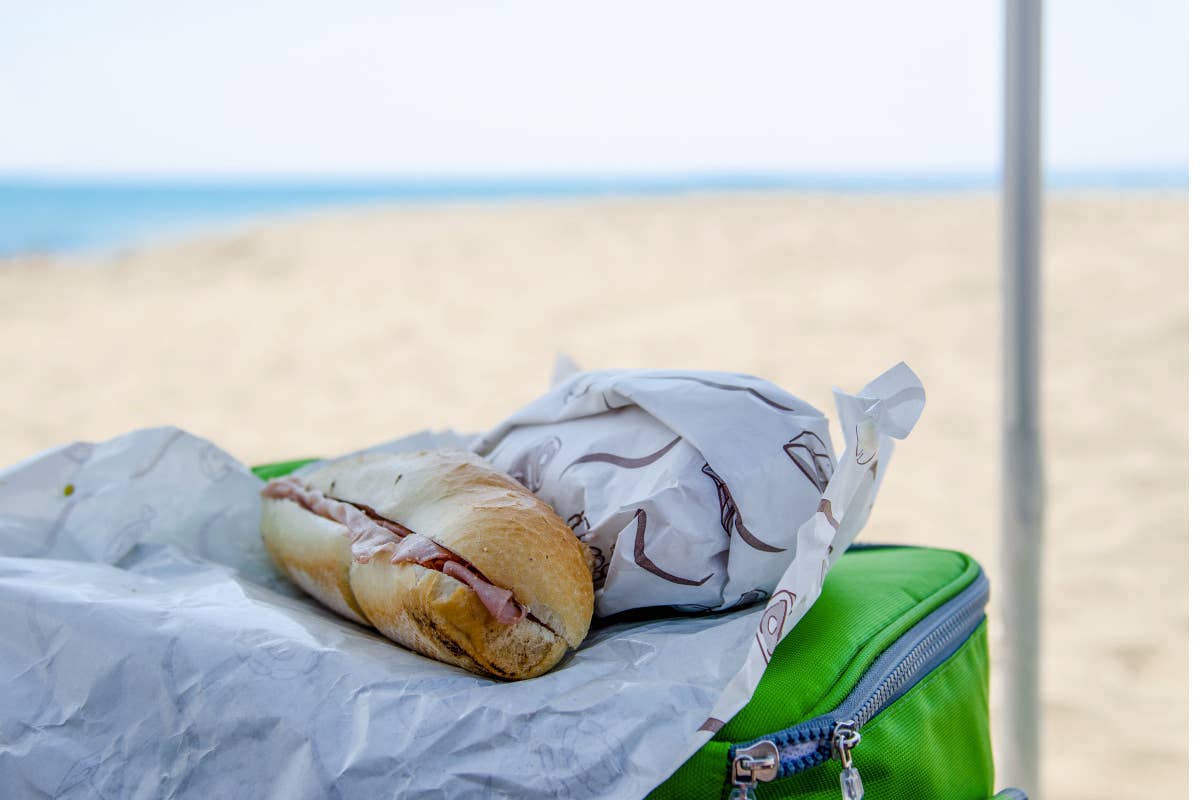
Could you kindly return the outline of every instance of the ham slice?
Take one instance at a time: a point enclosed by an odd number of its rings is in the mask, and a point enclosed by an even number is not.
[[[498,622],[505,624],[514,624],[525,616],[525,609],[513,601],[511,591],[500,588],[488,582],[459,562],[447,561],[442,568],[443,573],[468,585],[476,594],[484,605]]]
[[[366,563],[379,552],[388,552],[391,563],[413,563],[442,573],[468,586],[497,621],[503,624],[514,624],[526,616],[526,610],[513,599],[512,591],[494,585],[465,560],[428,538],[412,531],[401,524],[383,518],[369,509],[329,497],[307,487],[295,476],[271,480],[261,492],[263,497],[295,502],[310,512],[343,525],[351,542],[352,557],[361,563]]]

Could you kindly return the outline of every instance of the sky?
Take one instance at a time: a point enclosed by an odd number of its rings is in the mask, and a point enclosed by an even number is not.
[[[383,177],[509,175],[652,175],[723,172],[932,175],[995,174],[1000,160],[1003,6],[995,0],[926,0],[854,2],[460,2],[241,0],[46,3],[0,0],[0,173],[62,175]],[[1120,174],[1185,170],[1187,159],[1186,0],[1045,0],[1044,129],[1047,173]]]

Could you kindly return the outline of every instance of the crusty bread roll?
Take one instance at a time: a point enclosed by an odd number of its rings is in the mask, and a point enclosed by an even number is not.
[[[437,451],[358,457],[330,464],[306,476],[272,480],[263,491],[262,535],[267,549],[280,568],[306,592],[347,618],[370,625],[410,649],[475,672],[511,679],[535,677],[549,670],[586,636],[594,607],[589,553],[551,508],[512,479],[467,451]]]

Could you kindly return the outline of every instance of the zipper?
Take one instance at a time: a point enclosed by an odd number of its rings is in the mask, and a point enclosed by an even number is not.
[[[777,776],[780,754],[776,744],[768,739],[737,751],[733,760],[731,771],[731,779],[734,787],[728,800],[755,800],[755,788],[759,781],[771,781]]]
[[[735,744],[730,747],[732,800],[752,800],[757,782],[790,776],[837,757],[842,763],[840,781],[843,800],[861,800],[864,795],[863,785],[852,756],[852,749],[861,742],[863,726],[935,669],[961,647],[982,622],[989,593],[988,579],[981,573],[971,584],[911,628],[881,654],[869,668],[850,693],[833,711],[754,741]]]
[[[1028,797],[1024,791],[1014,788],[1007,788],[998,793],[993,800],[1028,800]]]

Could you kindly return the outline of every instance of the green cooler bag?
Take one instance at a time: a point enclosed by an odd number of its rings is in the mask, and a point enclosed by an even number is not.
[[[994,797],[1025,798],[1017,789],[994,794],[988,706],[988,660],[985,611],[989,585],[979,565],[966,555],[946,550],[912,547],[853,546],[831,570],[816,603],[777,648],[750,702],[670,778],[651,794],[653,800],[723,800],[727,798],[859,800],[986,800]]]
[[[725,800],[729,798],[819,798],[831,800],[984,800],[995,797],[1024,800],[1024,794],[1013,789],[994,795],[988,707],[988,660],[985,611],[989,585],[978,563],[962,553],[928,548],[887,546],[854,546],[831,569],[818,600],[777,648],[750,702],[672,776],[651,794],[652,800]],[[294,461],[255,467],[254,472],[264,480],[286,474],[308,461]]]

